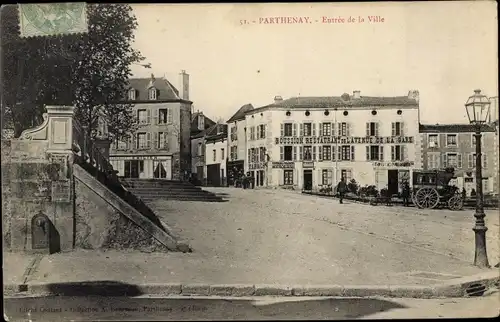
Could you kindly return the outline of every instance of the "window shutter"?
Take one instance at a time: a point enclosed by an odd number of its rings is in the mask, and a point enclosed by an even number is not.
[[[470,153],[467,155],[468,159],[468,167],[469,169],[473,169],[474,167],[473,159],[473,155],[474,154]]]
[[[366,124],[366,136],[370,136],[370,124],[368,121]]]
[[[333,145],[331,149],[332,149],[332,161],[335,161],[336,159],[336,152],[335,145]]]
[[[445,168],[447,167],[447,156],[445,152],[442,156],[442,167]]]
[[[343,160],[342,159],[342,147],[338,147],[337,156],[339,161]]]
[[[396,122],[392,122],[392,136],[396,136]]]
[[[312,159],[313,161],[317,160],[316,153],[316,146],[313,146],[312,148],[312,152],[313,156],[312,154]]]
[[[313,137],[316,136],[316,123],[312,123],[312,135]]]
[[[408,155],[407,151],[408,147],[406,146],[402,146],[402,150],[403,156],[402,154],[403,160],[403,161],[407,161],[408,159]]]
[[[338,129],[338,136],[342,136],[342,123],[338,123],[338,127],[337,125]]]
[[[351,155],[350,160],[353,161],[355,160],[355,147],[353,144],[351,147]]]
[[[458,153],[457,160],[457,166],[459,169],[462,168],[462,153]]]
[[[319,136],[323,136],[323,123],[318,123],[319,135]]]
[[[293,160],[297,160],[297,146],[294,146],[293,149]]]
[[[318,146],[318,160],[321,161],[322,161],[323,158],[322,153],[322,146]]]
[[[170,149],[169,138],[168,133],[166,132],[163,133],[164,139],[164,147],[167,151],[168,150]],[[202,153],[203,155],[203,150]]]
[[[256,129],[257,130],[256,133],[256,140],[259,140],[260,138],[260,126],[257,126]]]
[[[137,149],[138,147],[138,140],[137,135],[139,134],[133,134],[132,139],[132,147],[133,149]]]
[[[382,146],[380,146],[379,151],[379,159],[380,161],[384,161],[384,147]]]
[[[296,137],[297,135],[297,124],[295,123],[293,123],[293,136]]]
[[[284,148],[282,145],[280,148],[280,160],[283,161],[284,159]]]
[[[351,126],[349,123],[346,123],[346,136],[348,137],[350,136]]]
[[[146,134],[146,147],[150,148],[151,146],[151,134],[152,133],[148,132]]]
[[[285,124],[281,123],[281,137],[284,137],[284,125]]]
[[[401,136],[405,136],[407,132],[406,125],[407,127],[407,123],[403,122],[400,122],[400,126],[401,130],[400,129],[401,133]]]
[[[147,109],[147,119],[146,121],[149,125],[151,122],[151,109]]]
[[[370,146],[366,146],[366,160],[369,161],[370,159]]]
[[[155,147],[153,148],[158,149],[160,147],[159,144],[158,136],[158,132],[154,132],[153,135],[153,140],[152,147]]]
[[[391,146],[391,160],[394,161],[395,159],[395,146]],[[393,123],[393,127],[394,125],[396,123]],[[393,135],[394,137],[394,134]]]
[[[172,110],[173,109],[169,108],[166,110],[167,116],[167,123],[173,123],[173,119]]]
[[[304,136],[304,127],[303,123],[300,123],[299,126],[299,136],[302,137]]]
[[[488,167],[487,156],[484,152],[482,155],[483,161],[483,168],[486,169]]]
[[[377,121],[375,124],[375,136],[378,137],[379,135],[379,124]]]
[[[335,136],[335,132],[336,134],[335,129],[335,123],[332,122],[331,125],[331,136]]]
[[[303,159],[303,147],[301,146],[299,146],[299,154],[298,159],[301,160]]]
[[[153,124],[158,124],[159,122],[158,123],[159,117],[159,110],[157,108],[153,108]]]

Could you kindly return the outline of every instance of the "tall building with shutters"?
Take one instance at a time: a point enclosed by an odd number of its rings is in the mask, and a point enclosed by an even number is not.
[[[189,75],[183,70],[179,75],[179,90],[172,85],[166,78],[157,78],[153,75],[149,78],[134,78],[129,80],[129,88],[127,101],[133,104],[133,109],[137,117],[137,130],[125,141],[114,141],[110,150],[110,161],[119,176],[133,178],[156,178],[170,180],[178,180],[189,178],[191,171],[191,107],[192,103],[189,99]]]
[[[475,156],[476,148],[475,144],[474,127],[469,124],[420,124],[420,132],[422,145],[422,164],[424,169],[442,169],[448,167],[454,167],[456,178],[449,183],[461,188],[465,188],[467,195],[470,196],[472,189],[476,190],[475,167]],[[482,162],[483,192],[486,194],[498,194],[498,138],[496,124],[485,124],[482,128]]]
[[[336,184],[342,176],[349,181],[353,179],[361,185],[376,185],[378,189],[386,187],[394,193],[398,191],[403,180],[411,176],[411,168],[421,168],[419,126],[419,91],[410,91],[407,96],[387,97],[361,96],[359,91],[354,91],[353,95],[345,94],[335,97],[296,97],[284,100],[277,96],[273,104],[254,109],[246,113],[247,149],[248,156],[245,165],[245,170],[251,172],[263,186],[289,187],[308,190]]]

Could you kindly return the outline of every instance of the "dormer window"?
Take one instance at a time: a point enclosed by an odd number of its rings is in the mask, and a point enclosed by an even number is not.
[[[136,100],[136,90],[134,89],[130,89],[128,93],[128,96],[129,100]]]
[[[149,100],[156,100],[157,98],[157,89],[153,87],[149,89]]]

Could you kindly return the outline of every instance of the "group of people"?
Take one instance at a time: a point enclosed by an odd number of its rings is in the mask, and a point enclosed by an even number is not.
[[[345,194],[348,190],[348,187],[344,177],[342,177],[340,181],[337,185],[337,192],[339,199],[339,203],[343,205],[343,200],[345,196]],[[401,195],[403,200],[403,205],[407,207],[409,205],[411,192],[409,184],[407,180],[404,180],[402,186],[402,191]],[[384,196],[387,198],[387,202],[388,206],[390,204],[390,200],[391,198],[389,190],[386,189],[387,196]]]

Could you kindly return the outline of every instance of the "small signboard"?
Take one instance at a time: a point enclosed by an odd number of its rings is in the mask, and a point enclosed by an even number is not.
[[[53,202],[70,202],[71,200],[71,191],[70,180],[62,180],[58,181],[53,181],[52,184],[52,198],[51,198]]]

